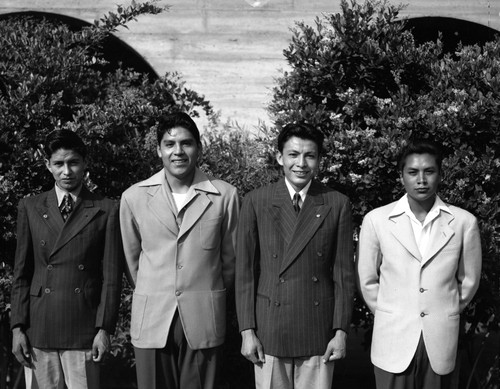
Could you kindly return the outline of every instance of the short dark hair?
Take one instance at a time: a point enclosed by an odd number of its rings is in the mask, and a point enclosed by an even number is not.
[[[201,141],[200,134],[198,128],[196,124],[189,115],[183,112],[176,112],[169,114],[160,116],[158,121],[156,135],[157,133],[157,141],[159,146],[164,135],[172,130],[173,128],[180,127],[184,128],[190,132],[193,136],[197,144],[201,146]]]
[[[297,137],[301,139],[311,140],[316,143],[318,150],[318,155],[321,155],[323,151],[323,147],[324,135],[321,131],[307,124],[303,123],[291,123],[282,127],[282,128],[278,136],[278,149],[281,154],[283,152],[284,144],[292,137]]]
[[[55,130],[49,133],[46,138],[44,148],[45,154],[47,159],[50,159],[54,153],[61,149],[71,150],[77,153],[85,160],[87,153],[87,149],[85,144],[81,138],[73,131],[65,129],[60,130]]]
[[[429,154],[434,156],[440,172],[442,171],[442,164],[443,156],[441,148],[436,142],[426,139],[413,139],[408,141],[408,142],[401,152],[398,159],[398,170],[402,173],[404,169],[407,157],[412,154]]]

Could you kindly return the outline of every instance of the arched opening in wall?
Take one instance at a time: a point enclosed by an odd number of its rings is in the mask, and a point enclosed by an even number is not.
[[[104,67],[104,71],[110,71],[118,68],[121,62],[123,68],[129,68],[139,73],[146,74],[152,80],[157,79],[158,75],[149,63],[134,49],[116,36],[111,34],[103,41],[102,51],[104,58],[108,61],[108,65]],[[91,24],[82,20],[68,16],[58,14],[41,12],[27,11],[29,12],[17,12],[0,15],[0,20],[13,17],[22,16],[28,16],[34,19],[45,19],[51,22],[62,23],[68,26],[72,31],[76,31],[80,30],[84,27],[90,26]]]
[[[406,29],[411,30],[417,43],[422,43],[430,41],[437,41],[440,32],[442,35],[443,49],[445,53],[452,53],[456,51],[457,47],[460,42],[465,45],[470,45],[477,44],[482,45],[486,42],[494,40],[496,35],[500,34],[500,32],[492,28],[477,23],[459,19],[444,17],[420,17],[407,19]]]

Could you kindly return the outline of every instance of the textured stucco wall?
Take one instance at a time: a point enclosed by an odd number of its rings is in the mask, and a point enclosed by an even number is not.
[[[287,46],[291,35],[289,31],[295,20],[303,20],[311,25],[316,16],[324,12],[339,12],[339,0],[271,0],[263,7],[253,8],[244,0],[165,0],[160,4],[172,6],[169,11],[156,16],[144,16],[129,24],[129,30],[123,29],[117,35],[144,57],[160,75],[168,71],[177,71],[183,74],[188,86],[207,97],[217,110],[221,110],[223,118],[234,120],[250,130],[259,120],[270,121],[265,108],[270,99],[273,80],[286,65],[282,53]],[[500,1],[470,0],[405,0],[408,7],[403,14],[411,17],[422,16],[447,16],[476,22],[500,30]],[[115,9],[117,3],[128,4],[128,0],[0,0],[0,14],[22,11],[42,11],[72,16],[90,22]]]

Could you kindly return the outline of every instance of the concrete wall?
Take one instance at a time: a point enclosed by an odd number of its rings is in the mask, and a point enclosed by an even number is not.
[[[260,120],[269,121],[265,108],[270,99],[273,79],[279,75],[279,69],[286,67],[282,53],[287,46],[291,35],[289,29],[294,26],[294,21],[301,20],[311,24],[316,16],[324,12],[339,12],[339,0],[271,0],[262,7],[252,7],[244,0],[165,0],[160,4],[172,6],[169,11],[159,15],[141,17],[138,22],[131,22],[128,30],[120,31],[117,35],[144,57],[160,75],[168,71],[179,71],[184,77],[188,86],[207,97],[217,110],[221,110],[223,118],[229,118],[250,129]],[[500,1],[472,0],[406,0],[408,7],[403,14],[411,17],[426,16],[445,16],[472,21],[500,30]],[[72,16],[90,22],[115,9],[117,3],[128,4],[128,0],[0,0],[0,14],[23,11],[42,11]]]

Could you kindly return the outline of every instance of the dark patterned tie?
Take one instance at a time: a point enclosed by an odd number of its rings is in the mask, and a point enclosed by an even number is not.
[[[301,198],[299,193],[295,193],[293,197],[292,204],[294,209],[297,214],[300,212],[300,200]]]
[[[64,197],[62,202],[60,206],[60,211],[64,221],[66,221],[73,209],[73,201],[72,197],[68,194],[67,193]]]

